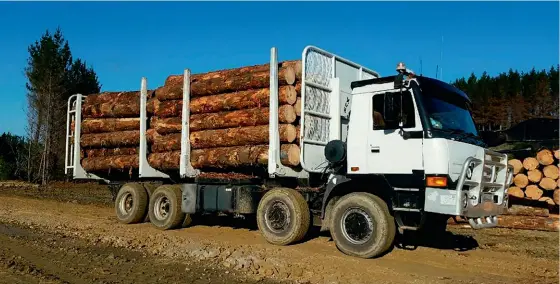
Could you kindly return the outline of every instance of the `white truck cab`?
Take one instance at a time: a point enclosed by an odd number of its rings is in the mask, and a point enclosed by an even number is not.
[[[427,212],[466,217],[473,228],[494,227],[497,223],[497,217],[507,206],[507,194],[506,189],[512,179],[511,167],[507,163],[507,156],[486,149],[485,144],[478,135],[470,110],[470,101],[467,95],[455,87],[438,80],[415,75],[400,62],[397,68],[398,75],[352,82],[352,99],[347,141],[347,176],[382,175],[395,192],[392,210],[404,212]],[[397,216],[397,221],[405,228],[413,228],[418,226],[406,224]]]

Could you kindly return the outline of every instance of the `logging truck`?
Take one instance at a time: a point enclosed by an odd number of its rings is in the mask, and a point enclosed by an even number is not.
[[[195,100],[201,96],[201,84],[215,79],[196,77],[186,68],[180,79],[180,93],[168,91],[159,98],[178,95],[173,107],[179,110],[174,141],[162,144],[175,152],[158,156],[148,132],[152,122],[148,100],[154,90],[148,90],[146,78],[142,78],[138,98],[123,106],[139,115],[138,124],[126,124],[121,130],[131,126],[134,136],[139,145],[125,156],[117,149],[120,154],[96,161],[83,159],[86,135],[82,127],[86,127],[85,113],[103,113],[104,107],[94,108],[84,107],[89,95],[75,94],[68,101],[65,172],[77,180],[86,179],[107,183],[114,194],[116,216],[119,222],[130,224],[149,220],[153,226],[165,230],[188,226],[194,219],[207,214],[227,215],[242,218],[254,216],[261,235],[272,245],[288,245],[302,240],[312,225],[330,232],[338,249],[345,254],[363,258],[377,257],[388,251],[393,244],[396,234],[406,231],[445,231],[447,219],[451,216],[462,216],[475,229],[494,227],[508,203],[507,189],[512,179],[512,166],[508,165],[506,155],[489,150],[478,135],[470,111],[471,102],[465,93],[447,83],[415,74],[402,63],[398,63],[395,74],[383,77],[377,72],[314,46],[308,46],[303,50],[299,68],[298,103],[299,124],[296,139],[299,145],[289,148],[285,142],[295,141],[286,137],[289,128],[283,128],[282,121],[289,120],[280,111],[285,98],[283,70],[278,62],[276,47],[270,50],[270,63],[260,67],[259,75],[250,76],[247,82],[252,84],[262,78],[267,80],[265,115],[264,137],[265,145],[228,148],[241,140],[250,145],[257,135],[241,131],[246,126],[199,134],[193,130],[194,125],[210,120],[193,120]],[[237,169],[209,172],[203,169],[202,163],[243,165]],[[123,132],[99,144],[116,143],[129,134]],[[223,147],[218,150],[201,150],[200,141]],[[113,105],[104,113],[110,118],[119,109]],[[247,167],[247,160],[258,161],[259,167]],[[229,87],[242,79],[227,79]],[[119,173],[116,167],[134,165]],[[93,169],[111,167],[110,171],[93,171]],[[207,85],[206,90],[219,88],[214,85]],[[173,155],[175,162],[164,158]]]

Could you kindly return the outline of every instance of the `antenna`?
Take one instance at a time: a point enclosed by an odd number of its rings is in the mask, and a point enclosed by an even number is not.
[[[423,73],[422,72],[422,60],[421,56],[419,57],[420,61],[420,75],[421,77]]]
[[[435,76],[437,80],[438,77],[439,65],[436,65],[436,76]]]
[[[444,38],[442,34],[441,40],[440,55],[440,64],[443,64],[443,46]],[[441,66],[440,71],[441,79],[439,80],[443,80],[443,69]]]

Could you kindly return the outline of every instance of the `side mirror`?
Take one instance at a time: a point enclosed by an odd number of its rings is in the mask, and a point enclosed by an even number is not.
[[[383,118],[385,122],[385,123],[390,124],[398,123],[399,114],[400,110],[399,102],[400,102],[397,97],[397,93],[386,93],[388,94],[384,94],[384,111]]]

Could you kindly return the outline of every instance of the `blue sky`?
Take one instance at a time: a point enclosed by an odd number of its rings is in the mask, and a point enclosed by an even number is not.
[[[189,68],[195,73],[247,65],[267,63],[271,46],[278,47],[280,60],[300,58],[305,45],[317,46],[387,75],[393,74],[397,62],[402,61],[419,74],[421,57],[424,76],[435,76],[437,63],[443,66],[443,80],[448,81],[474,73],[478,75],[485,71],[492,75],[512,68],[521,71],[548,68],[559,62],[559,2],[251,2],[10,2],[0,2],[0,133],[7,131],[22,135],[25,127],[25,78],[23,72],[28,54],[26,49],[48,29],[54,31],[59,25],[71,47],[74,56],[86,60],[96,71],[105,91],[138,90],[142,76],[147,76],[150,89],[162,85],[168,75],[182,73],[183,68]],[[443,35],[443,61],[440,62],[440,48]]]

